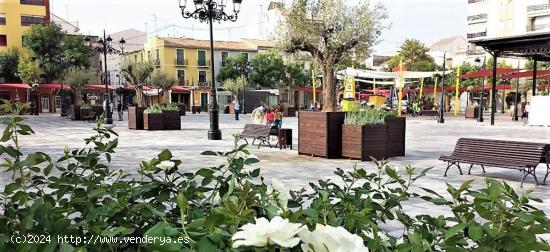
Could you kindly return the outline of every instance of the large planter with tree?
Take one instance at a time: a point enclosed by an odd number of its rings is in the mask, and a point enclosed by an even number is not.
[[[181,119],[179,111],[179,109],[176,104],[169,104],[162,108],[162,112],[164,129],[167,130],[181,130]]]
[[[349,112],[346,116],[344,124],[342,126],[342,156],[350,158],[359,159],[362,161],[369,161],[373,158],[379,160],[386,159],[388,156],[388,125],[385,124],[383,112],[375,111],[363,111],[359,112]]]
[[[179,110],[179,115],[182,116],[186,116],[186,105],[182,103],[178,103],[177,106]]]
[[[97,81],[97,73],[96,73],[90,69],[76,67],[71,68],[67,69],[64,75],[64,81],[69,84],[71,88],[74,92],[75,100],[75,104],[71,106],[71,112],[70,110],[72,120],[82,120],[82,109],[84,109],[84,113],[88,114],[92,109],[91,105],[82,105],[82,90],[87,87],[91,83]]]
[[[138,130],[143,130],[144,128],[144,114],[145,108],[141,107],[130,106],[129,108],[128,106],[128,119],[129,129]]]
[[[298,152],[302,155],[309,155],[328,158],[328,159],[341,158],[342,143],[342,125],[344,122],[345,116],[345,112],[323,112],[301,111],[298,118],[298,130],[299,144]]]
[[[478,118],[479,116],[479,106],[470,106],[466,109],[465,114],[465,118]]]
[[[150,107],[144,111],[143,116],[143,121],[144,129],[149,131],[164,130],[164,122],[163,111],[157,106],[152,106]]]
[[[387,157],[392,157],[405,156],[406,140],[406,117],[398,117],[390,115],[385,117],[384,121],[388,128],[387,138],[388,140]]]
[[[71,120],[81,120],[81,112],[80,105],[72,104],[70,107],[70,116]]]

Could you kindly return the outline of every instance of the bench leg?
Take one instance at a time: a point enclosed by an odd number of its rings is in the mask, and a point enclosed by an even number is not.
[[[463,173],[461,169],[460,164],[459,162],[447,161],[448,165],[445,172],[444,177],[447,177],[447,173],[450,168],[450,167],[455,166],[459,169],[460,175],[463,175]]]
[[[482,170],[485,175],[486,172],[484,166],[485,165],[481,165]]]
[[[539,186],[538,180],[536,174],[536,167],[534,168],[529,168],[523,169],[523,173],[524,175],[522,179],[520,187],[523,188],[523,184],[525,179],[528,175],[532,175],[534,179],[537,186]]]
[[[543,184],[544,185],[546,185],[546,179],[548,178],[550,171],[550,164],[547,163],[546,165],[547,167],[547,172],[544,179]]]
[[[471,170],[474,165],[475,164],[471,164],[468,171],[468,175],[471,175]]]

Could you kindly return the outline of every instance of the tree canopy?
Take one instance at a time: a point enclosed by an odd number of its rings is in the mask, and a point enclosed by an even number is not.
[[[362,58],[369,54],[373,45],[377,43],[384,27],[383,22],[386,18],[385,8],[381,5],[370,6],[367,0],[358,0],[353,3],[343,0],[294,0],[288,9],[284,11],[278,41],[287,52],[303,51],[308,52],[312,55],[319,65],[323,74],[323,111],[336,111],[337,98],[334,77],[335,66],[346,56],[355,52],[358,58]]]
[[[243,55],[238,55],[236,56],[228,57],[225,62],[225,67],[221,68],[216,78],[218,81],[223,82],[226,80],[231,79],[233,80],[241,76],[248,76],[249,70],[249,65],[250,63],[247,58]]]
[[[93,71],[88,68],[78,67],[71,67],[65,72],[63,81],[71,86],[71,89],[76,93],[75,97],[76,99],[75,104],[80,105],[82,101],[82,90],[92,83],[97,82],[99,78],[98,79],[97,73]]]
[[[414,39],[408,39],[403,42],[400,48],[399,53],[388,62],[388,68],[390,71],[396,67],[398,67],[402,58],[404,64],[409,71],[431,71],[436,70],[437,66],[433,58],[428,54],[429,50],[423,43],[418,40]]]
[[[262,86],[260,87],[274,88],[276,87],[285,80],[285,66],[284,62],[282,58],[276,51],[271,51],[266,53],[261,53],[257,55],[251,60],[251,64],[252,70],[249,76],[249,80],[252,84]]]
[[[167,92],[171,87],[177,83],[177,80],[164,72],[160,71],[156,71],[152,74],[151,79],[151,84],[154,88],[161,89],[162,89],[163,100],[162,102],[166,104],[169,100],[168,96],[169,92]]]
[[[42,69],[39,66],[36,62],[29,58],[20,58],[17,68],[18,68],[18,74],[20,79],[25,83],[30,84],[34,84],[39,83],[40,79],[40,77],[43,73]]]
[[[4,77],[6,82],[18,82],[21,80],[18,76],[18,66],[19,62],[20,54],[17,48],[10,48],[5,52],[0,52],[0,77]]]
[[[145,106],[145,101],[143,91],[143,87],[155,69],[151,62],[137,62],[133,63],[133,62],[126,61],[122,63],[121,69],[122,73],[127,82],[131,83],[136,95],[136,101],[138,106],[141,107]]]
[[[234,79],[229,79],[225,80],[222,84],[222,87],[226,90],[230,92],[235,99],[237,98],[239,91],[245,88],[246,82],[245,78],[242,76],[241,76]]]
[[[84,45],[84,38],[81,36],[66,35],[59,26],[53,23],[47,24],[39,24],[33,25],[25,33],[23,40],[24,47],[30,50],[33,58],[37,61],[39,67],[43,70],[46,81],[50,82],[61,79],[64,70],[73,67],[90,67],[90,58],[94,55],[90,47]]]
[[[309,74],[304,71],[304,67],[301,65],[297,63],[290,63],[285,66],[286,78],[286,84],[292,87],[303,87],[307,85],[309,83],[310,79]]]

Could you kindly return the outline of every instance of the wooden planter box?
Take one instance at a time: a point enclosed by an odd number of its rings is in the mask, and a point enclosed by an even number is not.
[[[144,112],[145,108],[141,107],[128,107],[128,119],[129,129],[138,130],[143,130],[144,128]]]
[[[366,126],[350,125],[342,125],[342,156],[361,160],[362,161],[369,161],[373,159],[382,160],[387,158],[387,150],[388,142],[387,140],[388,126],[386,125]]]
[[[479,107],[475,108],[467,108],[465,114],[465,118],[478,118],[479,116]]]
[[[163,113],[152,113],[150,114],[144,111],[143,116],[143,121],[144,129],[147,130],[164,130],[164,126]]]
[[[72,121],[73,120],[81,120],[81,112],[80,105],[74,105],[74,104],[70,106],[70,112]]]
[[[164,128],[166,130],[181,130],[181,119],[179,111],[163,111],[162,115]]]
[[[391,117],[385,119],[385,123],[388,127],[388,138],[387,157],[392,157],[405,156],[406,138],[406,117]]]
[[[299,143],[298,153],[302,155],[310,155],[323,157],[330,159],[340,158],[342,153],[342,127],[345,117],[346,112],[324,112],[302,111],[299,113],[298,128],[298,145]]]

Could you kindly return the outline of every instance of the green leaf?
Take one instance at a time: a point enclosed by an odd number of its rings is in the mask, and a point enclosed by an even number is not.
[[[169,238],[173,237],[176,234],[178,234],[178,231],[167,223],[165,222],[160,222],[155,225],[145,232],[144,236],[156,238],[157,239],[153,239],[153,244],[148,244],[148,246],[152,251],[167,252],[173,252],[180,251],[182,247],[182,244],[177,243],[173,242],[178,238],[171,239],[171,243],[166,242],[162,243],[163,239],[165,241]]]
[[[482,238],[483,232],[483,231],[482,227],[474,224],[471,224],[468,229],[468,235],[472,240],[477,241]]]
[[[208,216],[205,221],[205,223],[206,227],[210,230],[213,230],[215,226],[216,227],[217,227],[224,223],[225,219],[225,216],[221,214],[215,214]]]
[[[72,245],[63,243],[63,244],[60,245],[60,252],[74,252],[75,250],[75,249]]]
[[[162,151],[158,156],[159,160],[162,161],[170,160],[173,157],[171,152],[168,150],[166,149]]]
[[[5,186],[4,190],[4,194],[5,193],[9,195],[10,194],[20,187],[21,186],[17,183],[12,183]]]
[[[212,151],[205,151],[201,153],[201,155],[208,156],[218,156],[218,154],[216,152]]]
[[[447,240],[458,234],[459,232],[463,231],[466,226],[466,224],[462,223],[460,223],[450,228],[445,234],[445,240]]]

